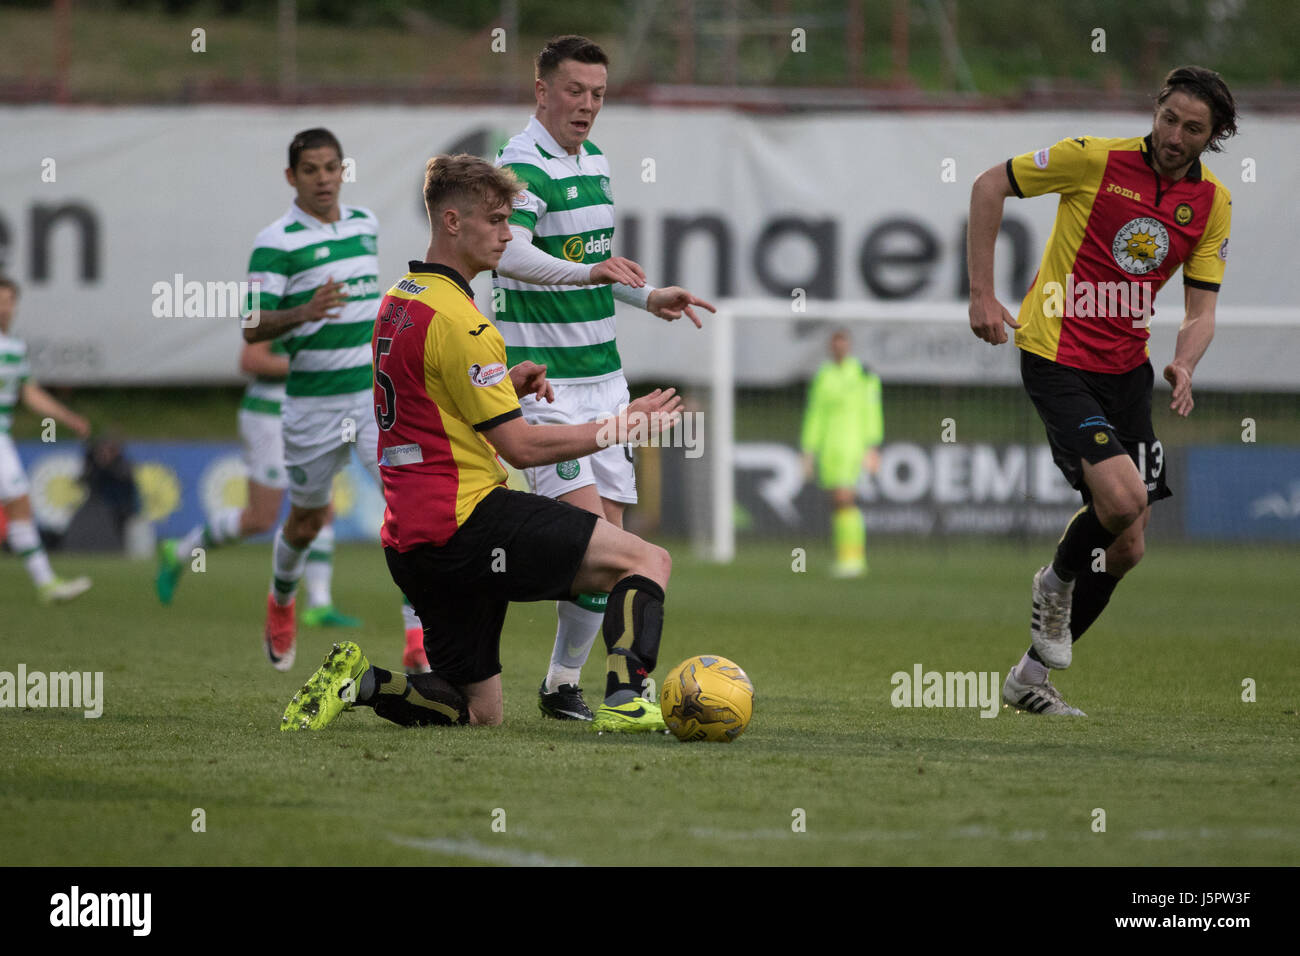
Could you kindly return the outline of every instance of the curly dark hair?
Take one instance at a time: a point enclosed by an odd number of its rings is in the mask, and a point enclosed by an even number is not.
[[[1183,66],[1171,70],[1165,77],[1162,89],[1156,98],[1157,106],[1162,105],[1173,92],[1182,92],[1200,99],[1210,108],[1213,133],[1206,148],[1212,152],[1221,152],[1225,140],[1237,133],[1237,112],[1234,99],[1222,77],[1214,71],[1198,66]]]

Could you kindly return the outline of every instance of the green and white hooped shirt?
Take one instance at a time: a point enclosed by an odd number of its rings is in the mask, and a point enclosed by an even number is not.
[[[610,258],[614,228],[614,210],[608,160],[590,141],[583,144],[578,155],[568,155],[534,116],[523,131],[511,139],[497,156],[496,165],[511,169],[527,188],[517,199],[508,223],[532,230],[532,245],[551,256],[571,262],[593,264]],[[548,365],[547,378],[572,384],[604,381],[622,373],[616,344],[615,307],[611,286],[540,285],[514,280],[494,273],[494,323],[506,341],[508,365],[527,360]]]
[[[288,309],[306,303],[328,278],[343,283],[346,300],[336,317],[299,325],[277,340],[290,357],[290,372],[283,385],[285,397],[297,408],[338,406],[340,398],[372,391],[371,341],[379,294],[376,219],[368,209],[340,205],[341,219],[326,224],[305,213],[294,203],[288,212],[258,234],[249,267],[250,281],[261,282],[260,307],[267,310]]]
[[[22,386],[30,376],[26,343],[5,333],[0,333],[0,434],[8,434],[12,426],[13,414],[21,395]]]

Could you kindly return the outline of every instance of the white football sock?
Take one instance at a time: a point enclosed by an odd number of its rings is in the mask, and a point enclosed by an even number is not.
[[[55,577],[33,520],[10,520],[8,527],[8,542],[12,550],[22,561],[34,584],[39,587],[53,581]]]
[[[292,603],[307,560],[308,549],[296,550],[284,540],[282,525],[276,532],[273,551],[273,576],[271,592],[279,606],[286,606]]]
[[[207,545],[212,546],[220,546],[240,540],[242,536],[240,531],[243,509],[230,507],[211,515],[207,527]]]
[[[1049,669],[1046,665],[1034,659],[1026,652],[1013,670],[1013,677],[1022,684],[1041,684],[1047,681]]]
[[[581,670],[601,629],[604,614],[581,607],[570,601],[558,601],[557,605],[558,627],[546,682],[547,693],[554,693],[561,684],[579,685]]]
[[[1040,579],[1042,586],[1056,593],[1062,593],[1070,589],[1073,582],[1063,582],[1056,573],[1053,565],[1049,563]]]
[[[304,578],[308,607],[321,607],[333,604],[331,590],[335,534],[332,524],[327,524],[321,529],[308,550]]]
[[[402,607],[402,614],[404,627],[404,631],[418,630],[423,631],[422,623],[412,606],[404,600]]]

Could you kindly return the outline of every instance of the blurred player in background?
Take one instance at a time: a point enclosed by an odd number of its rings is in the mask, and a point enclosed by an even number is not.
[[[503,716],[499,641],[509,602],[564,599],[584,591],[609,594],[603,628],[608,654],[607,699],[635,699],[657,659],[671,562],[668,553],[586,510],[504,487],[506,473],[497,453],[519,469],[580,458],[628,434],[628,421],[639,414],[655,435],[679,416],[680,399],[670,390],[643,396],[618,414],[583,423],[534,425],[524,419],[519,399],[527,394],[548,402],[556,398],[541,366],[526,360],[508,370],[504,339],[475,307],[469,280],[496,265],[512,236],[507,217],[521,184],[511,173],[464,154],[429,160],[424,193],[432,231],[425,262],[411,261],[408,274],[390,289],[381,306],[374,341],[375,390],[386,512],[382,537],[391,574],[427,624],[425,639],[432,672],[405,677],[371,665],[355,643],[338,644],[285,710],[281,730],[321,729],[351,705],[370,706],[381,717],[403,725],[500,724]],[[661,729],[648,721],[628,721],[611,729],[628,732]]]
[[[0,277],[0,503],[6,520],[8,545],[23,563],[37,590],[39,599],[45,603],[72,599],[88,590],[92,583],[86,576],[63,580],[54,574],[33,517],[27,479],[10,434],[14,410],[20,399],[36,414],[65,425],[83,439],[91,433],[88,421],[53,398],[31,378],[25,342],[9,335],[17,304],[19,288],[13,280]]]
[[[501,150],[496,164],[512,170],[526,188],[515,200],[510,222],[513,237],[494,273],[494,322],[505,340],[509,364],[527,360],[543,366],[556,391],[554,404],[526,395],[521,404],[529,423],[581,423],[615,411],[630,398],[615,340],[615,299],[632,304],[670,322],[685,314],[700,328],[694,305],[714,312],[714,307],[679,287],[651,288],[637,262],[611,255],[615,219],[608,159],[587,139],[605,97],[608,57],[598,45],[581,36],[554,37],[536,57],[536,116]],[[532,492],[575,505],[622,527],[624,508],[637,500],[631,449],[610,446],[600,452],[525,470]],[[558,626],[549,669],[538,692],[542,714],[559,719],[594,720],[580,687],[580,672],[604,619],[605,594],[581,594],[557,604]],[[662,725],[659,709],[639,697],[634,700],[606,699],[595,717],[597,730],[642,719]]]
[[[354,452],[378,485],[380,481],[375,456],[378,440],[373,412],[370,343],[379,296],[376,217],[368,210],[339,204],[344,165],[340,143],[328,130],[317,128],[297,133],[290,145],[286,179],[297,193],[289,211],[259,234],[250,260],[250,281],[260,282],[259,321],[243,331],[248,344],[280,338],[289,356],[282,415],[284,460],[289,480],[290,514],[276,534],[264,640],[268,657],[278,670],[289,670],[296,654],[295,595],[313,544],[328,521],[333,479]],[[404,665],[414,670],[425,670],[422,629],[410,604],[403,604],[406,645]]]
[[[883,422],[880,378],[850,354],[851,342],[847,329],[834,331],[830,340],[831,360],[823,363],[811,382],[801,431],[804,477],[810,479],[815,467],[819,485],[829,492],[833,509],[832,530],[835,559],[832,572],[835,577],[857,577],[868,573],[865,552],[865,520],[856,500],[856,488],[864,466],[874,476],[880,468],[879,447],[883,440]]]
[[[973,185],[969,224],[970,321],[973,333],[993,346],[1007,341],[1004,325],[1014,328],[1025,387],[1045,425],[1055,462],[1085,502],[1067,526],[1051,563],[1035,573],[1032,586],[1031,647],[1007,676],[1002,696],[1008,704],[1035,713],[1084,715],[1065,701],[1048,679],[1049,669],[1070,666],[1073,644],[1102,613],[1120,579],[1141,560],[1151,504],[1168,496],[1165,453],[1152,428],[1151,409],[1154,374],[1148,356],[1150,306],[1157,291],[1182,265],[1185,313],[1173,357],[1162,374],[1172,387],[1172,410],[1184,417],[1192,410],[1191,376],[1213,338],[1217,297],[1226,264],[1231,208],[1230,193],[1199,160],[1203,150],[1220,151],[1223,140],[1236,133],[1236,108],[1220,75],[1198,66],[1171,70],[1156,100],[1152,131],[1144,137],[1114,138],[1079,137],[1012,158],[982,174]],[[1036,278],[1014,320],[994,294],[994,247],[1005,198],[1034,196],[1061,193],[1056,220]]]
[[[284,461],[281,416],[289,365],[285,345],[276,340],[242,345],[240,361],[241,371],[252,376],[238,411],[238,426],[248,473],[246,506],[223,508],[180,538],[167,539],[159,543],[159,565],[155,581],[156,591],[162,604],[169,605],[194,548],[210,549],[266,533],[275,528],[288,482]],[[309,605],[300,618],[308,626],[357,627],[361,622],[336,610],[331,593],[334,541],[333,526],[327,522],[310,546],[304,575]]]

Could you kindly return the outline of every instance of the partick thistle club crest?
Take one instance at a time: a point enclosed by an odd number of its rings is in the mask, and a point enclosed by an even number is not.
[[[1117,233],[1112,244],[1113,255],[1118,265],[1131,275],[1143,275],[1159,267],[1167,256],[1170,248],[1170,241],[1166,226],[1151,217],[1140,217],[1128,221]]]

